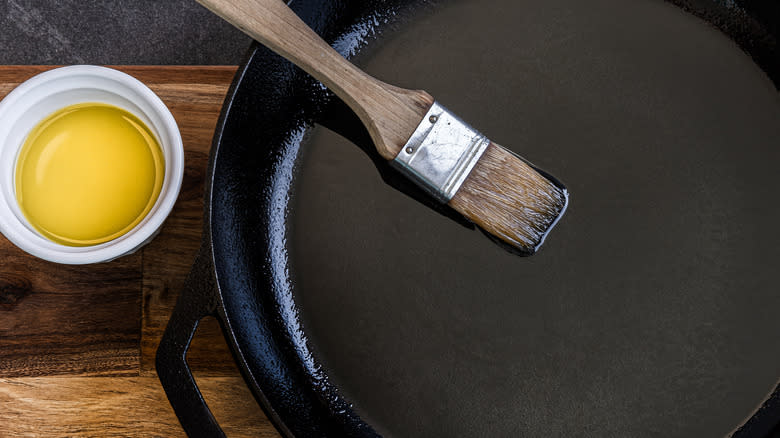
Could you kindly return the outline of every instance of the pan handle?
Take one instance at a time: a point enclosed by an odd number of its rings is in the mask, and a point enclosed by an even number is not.
[[[208,252],[201,248],[166,328],[156,354],[156,368],[158,376],[174,411],[188,437],[225,437],[224,433],[211,412],[197,386],[186,360],[186,355],[191,341],[201,319],[206,316],[212,316],[216,314],[215,283],[209,261]]]

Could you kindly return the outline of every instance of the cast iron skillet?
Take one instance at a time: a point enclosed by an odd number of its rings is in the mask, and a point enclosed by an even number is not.
[[[224,436],[197,388],[185,360],[186,351],[200,319],[208,315],[216,316],[246,381],[262,408],[284,436],[378,436],[371,426],[363,422],[327,380],[306,346],[293,301],[293,286],[289,276],[285,233],[287,205],[294,164],[305,132],[315,123],[321,123],[348,138],[369,153],[386,182],[424,203],[436,206],[423,194],[399,181],[371,146],[364,129],[344,105],[304,73],[261,46],[253,44],[230,89],[213,140],[206,187],[205,222],[202,247],[164,335],[157,356],[157,372],[183,428],[191,436]],[[718,26],[744,49],[780,89],[780,50],[777,43],[780,32],[780,4],[770,0],[717,1],[713,0],[674,0],[677,5]],[[343,51],[367,41],[373,33],[400,21],[415,8],[432,6],[428,1],[380,0],[296,0],[290,5],[310,26]],[[780,386],[763,405],[733,436],[741,437],[780,437]],[[470,226],[444,207],[439,212]]]

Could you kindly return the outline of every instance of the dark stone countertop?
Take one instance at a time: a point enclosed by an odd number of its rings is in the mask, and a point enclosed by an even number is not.
[[[239,64],[250,42],[249,38],[192,0],[0,0],[0,64],[81,64],[202,65]]]

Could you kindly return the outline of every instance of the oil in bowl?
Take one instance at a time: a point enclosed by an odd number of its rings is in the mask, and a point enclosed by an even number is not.
[[[110,241],[125,234],[139,224],[153,207],[160,193],[163,182],[165,164],[162,150],[153,132],[137,117],[124,109],[104,103],[79,103],[58,110],[43,119],[29,133],[19,153],[15,168],[15,193],[19,207],[30,225],[44,237],[56,243],[69,246],[90,246]]]

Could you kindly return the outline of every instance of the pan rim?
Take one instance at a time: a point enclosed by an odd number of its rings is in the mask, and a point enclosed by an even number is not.
[[[272,420],[282,433],[289,436],[301,434],[308,430],[323,432],[334,431],[341,428],[342,435],[355,436],[373,436],[377,433],[352,411],[347,401],[342,399],[337,389],[329,386],[327,378],[315,362],[298,368],[302,373],[299,378],[310,383],[313,388],[309,405],[323,408],[336,418],[324,425],[308,424],[304,430],[294,423],[298,421],[283,410],[275,409],[280,404],[274,401],[274,386],[262,381],[248,364],[250,353],[245,341],[237,332],[237,319],[231,309],[229,292],[230,288],[224,281],[235,268],[223,266],[220,255],[224,255],[226,250],[218,239],[228,230],[214,225],[220,222],[219,205],[220,199],[215,199],[214,185],[218,174],[218,163],[219,153],[225,139],[225,132],[230,129],[230,117],[236,102],[236,95],[240,90],[252,62],[283,64],[287,61],[279,61],[265,49],[255,43],[249,50],[246,61],[239,70],[229,92],[215,135],[208,171],[206,217],[208,241],[212,248],[211,255],[218,291],[219,311],[226,337],[233,350],[242,371],[256,397],[271,414]],[[761,431],[766,429],[767,434],[778,427],[774,417],[780,416],[780,386],[778,386],[748,420],[734,431],[735,436],[762,436]],[[314,114],[304,112],[294,114],[294,119],[285,135],[275,139],[288,149],[269,157],[268,175],[278,175],[281,163],[297,154],[296,138],[299,145]],[[301,15],[311,17],[321,13],[320,7],[342,13],[348,1],[344,0],[334,1],[325,6],[320,2],[302,0],[293,2],[291,6]],[[303,81],[307,90],[316,90],[316,85],[304,77],[292,67],[282,67],[289,75],[290,81]],[[268,273],[283,272],[284,267],[274,266],[287,254],[283,252],[269,253]],[[780,73],[774,71],[754,55],[754,60],[769,74],[776,87],[780,87]],[[285,296],[284,286],[268,284],[270,298],[278,299]],[[310,357],[311,352],[291,351],[281,348],[279,352],[287,357]],[[671,1],[684,9],[706,19],[705,14],[690,10],[692,2],[680,1]],[[321,23],[314,29],[327,34],[331,32],[331,40],[344,35],[333,35],[333,29],[326,29],[328,23]],[[279,251],[278,242],[265,242],[261,245],[268,251]],[[278,204],[266,205],[265,213],[277,213]],[[318,99],[331,99],[325,91],[314,92]],[[290,341],[288,337],[274,341],[284,343]],[[303,421],[315,420],[320,417],[313,415]],[[408,2],[390,2],[399,6]],[[270,226],[278,216],[267,221]]]

